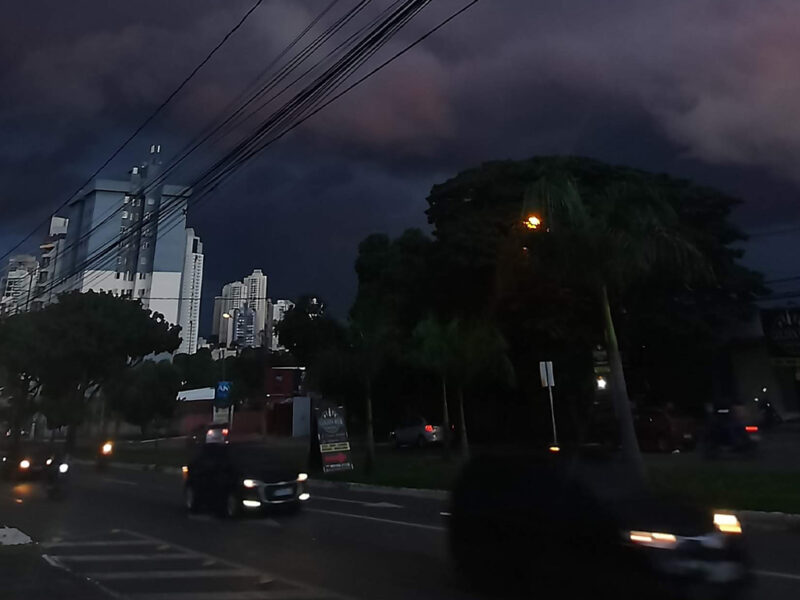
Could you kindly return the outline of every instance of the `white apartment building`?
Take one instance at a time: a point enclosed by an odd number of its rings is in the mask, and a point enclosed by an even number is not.
[[[269,346],[272,351],[283,351],[286,349],[280,344],[276,326],[284,318],[285,314],[296,305],[289,300],[280,299],[274,301],[268,300],[268,332]]]
[[[35,283],[39,267],[37,259],[31,255],[18,255],[10,257],[5,274],[0,282],[0,316],[9,316],[30,310],[31,303],[35,298]]]
[[[153,145],[147,162],[131,168],[128,181],[97,179],[69,203],[66,236],[58,256],[58,277],[65,280],[59,291],[68,290],[110,292],[116,295],[141,301],[144,308],[163,314],[166,321],[183,326],[181,351],[192,352],[196,350],[203,262],[202,245],[194,231],[186,229],[186,215],[191,188],[166,184],[158,178],[162,169],[160,158],[161,146]],[[43,292],[53,286],[42,286]]]
[[[251,275],[245,277],[241,282],[237,281],[226,284],[222,289],[221,294],[215,298],[214,313],[212,327],[212,335],[217,335],[220,345],[229,346],[236,339],[239,345],[256,346],[264,345],[269,340],[269,336],[265,333],[268,319],[267,278],[260,269],[255,269]],[[253,321],[252,328],[254,332],[254,336],[246,336],[246,341],[242,343],[241,337],[237,332],[236,315],[248,313],[248,320],[252,317]],[[244,308],[252,309],[254,314],[250,315]]]
[[[179,307],[178,323],[181,328],[182,343],[178,351],[180,353],[194,354],[197,350],[198,345],[200,306],[202,292],[203,266],[204,259],[202,242],[195,234],[194,229],[189,228],[185,230],[186,236],[186,243],[184,251],[184,265],[182,273],[181,296]]]

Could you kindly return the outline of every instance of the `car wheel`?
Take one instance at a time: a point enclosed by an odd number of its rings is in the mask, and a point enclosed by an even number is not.
[[[240,517],[242,511],[241,506],[241,502],[238,495],[234,492],[230,492],[226,497],[225,510],[225,514],[228,518],[232,519],[236,519]]]
[[[199,509],[199,506],[195,490],[192,486],[187,484],[184,488],[184,505],[186,509],[189,513],[197,513]]]

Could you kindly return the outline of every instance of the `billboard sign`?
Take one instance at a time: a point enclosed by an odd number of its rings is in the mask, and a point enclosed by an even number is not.
[[[317,423],[317,435],[320,449],[323,471],[326,473],[352,470],[353,466],[346,424],[345,411],[343,407],[331,406],[315,408]]]

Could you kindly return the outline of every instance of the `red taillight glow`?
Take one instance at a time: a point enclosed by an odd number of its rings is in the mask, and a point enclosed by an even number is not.
[[[751,433],[757,433],[759,429],[757,426],[746,426],[745,429],[746,432]]]
[[[223,436],[227,436],[229,433],[229,429],[227,428],[223,428],[222,431]]]
[[[429,425],[425,425],[425,431],[431,433],[434,431],[434,427],[432,425],[428,424]]]

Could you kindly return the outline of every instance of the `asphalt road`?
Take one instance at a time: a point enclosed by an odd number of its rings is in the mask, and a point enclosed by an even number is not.
[[[102,474],[76,466],[67,500],[49,501],[38,484],[0,484],[0,526],[15,527],[35,540],[51,567],[97,581],[93,589],[112,597],[146,600],[239,600],[323,598],[397,599],[418,598],[458,599],[475,597],[454,577],[448,557],[444,525],[445,501],[341,489],[311,488],[313,498],[299,515],[279,514],[264,518],[228,521],[205,515],[188,516],[181,507],[179,475],[111,469]],[[800,598],[800,533],[753,530],[746,532],[759,578],[752,597],[776,600]],[[13,575],[0,567],[0,597],[16,598]]]

